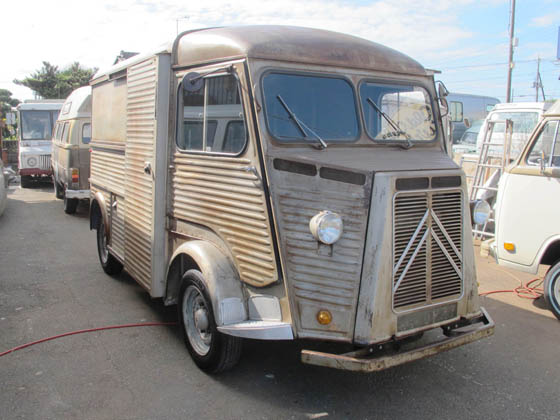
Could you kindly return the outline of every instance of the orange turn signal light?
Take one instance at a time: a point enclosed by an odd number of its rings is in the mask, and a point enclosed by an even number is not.
[[[71,175],[72,183],[78,183],[79,181],[79,170],[76,168],[72,168],[71,171]]]
[[[511,252],[515,251],[515,245],[512,243],[504,243],[504,249]]]

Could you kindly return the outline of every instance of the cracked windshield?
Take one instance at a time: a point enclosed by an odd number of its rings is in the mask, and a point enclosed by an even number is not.
[[[436,132],[434,118],[429,96],[425,89],[417,86],[401,85],[394,85],[367,82],[360,85],[360,97],[367,132],[369,136],[375,140],[387,141],[396,140],[429,141],[436,139]]]

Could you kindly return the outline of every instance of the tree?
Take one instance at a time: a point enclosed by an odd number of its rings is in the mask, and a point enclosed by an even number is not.
[[[79,62],[75,62],[70,66],[62,71],[56,66],[52,65],[44,60],[42,68],[31,75],[21,80],[14,80],[15,84],[26,86],[32,90],[39,96],[45,99],[64,99],[74,90],[82,86],[86,86],[91,78],[97,70],[96,68],[86,68],[81,66]]]
[[[11,108],[16,106],[21,102],[17,99],[12,97],[12,93],[8,90],[4,89],[0,89],[0,119],[2,122],[6,118],[6,114],[11,111]],[[2,137],[6,138],[10,136],[10,132],[5,125],[2,129]]]

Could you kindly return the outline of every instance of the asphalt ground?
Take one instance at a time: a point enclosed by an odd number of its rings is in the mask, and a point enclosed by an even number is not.
[[[308,343],[246,341],[241,361],[234,370],[216,376],[208,375],[197,369],[186,351],[178,328],[174,326],[145,327],[105,331],[71,336],[29,347],[0,358],[0,419],[11,419],[403,419],[560,419],[560,324],[544,306],[542,299],[532,301],[518,298],[511,294],[495,294],[481,300],[496,322],[495,336],[429,358],[373,374],[361,374],[305,365],[299,361],[299,352]],[[61,201],[55,199],[51,184],[45,184],[26,189],[11,185],[5,214],[0,217],[0,352],[24,343],[65,332],[102,326],[152,321],[171,322],[176,320],[175,307],[165,307],[160,300],[154,300],[125,273],[113,278],[104,274],[98,262],[95,234],[89,231],[87,206],[80,206],[75,216],[64,215]],[[498,267],[490,258],[477,257],[480,291],[511,288],[533,276]]]

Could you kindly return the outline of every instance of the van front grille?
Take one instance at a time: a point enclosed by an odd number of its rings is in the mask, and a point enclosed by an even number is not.
[[[39,169],[44,170],[50,170],[51,168],[51,156],[49,155],[40,155],[39,158]]]
[[[462,292],[463,275],[462,234],[463,224],[462,201],[462,191],[455,190],[439,190],[399,192],[394,196],[393,217],[394,224],[393,239],[393,308],[401,311],[453,300],[459,298]]]

